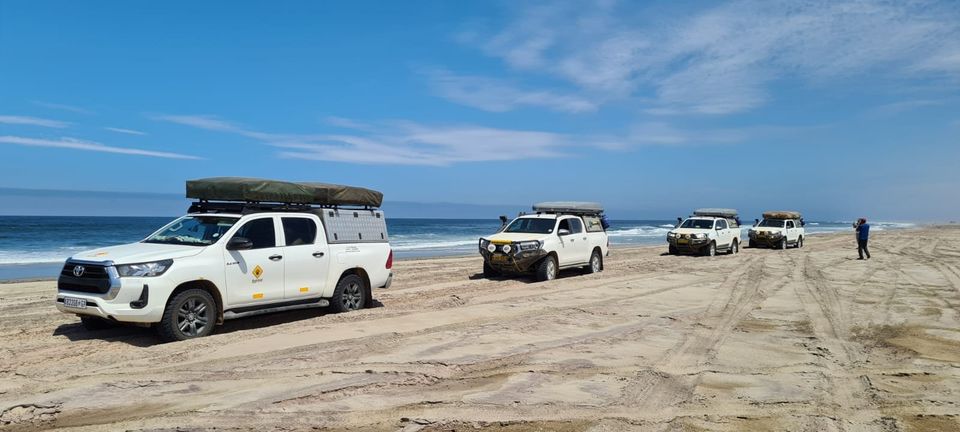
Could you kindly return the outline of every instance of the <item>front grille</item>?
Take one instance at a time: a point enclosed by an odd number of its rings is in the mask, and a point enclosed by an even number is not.
[[[61,272],[58,281],[58,290],[105,294],[109,291],[112,285],[109,274],[106,267],[102,265],[90,264],[82,264],[67,262]],[[79,277],[75,276],[74,271],[77,266],[83,266],[84,270]]]
[[[77,277],[73,273],[76,266],[84,266],[84,271],[80,279],[110,279],[105,266],[92,264],[80,264],[68,262],[66,263],[61,272],[61,276]]]

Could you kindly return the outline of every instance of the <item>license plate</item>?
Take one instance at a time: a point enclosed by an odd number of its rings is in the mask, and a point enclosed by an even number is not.
[[[64,306],[70,308],[80,309],[84,309],[87,307],[87,303],[85,299],[76,298],[68,297],[64,297]]]
[[[492,262],[505,262],[508,260],[506,255],[493,255],[491,259]]]
[[[689,240],[687,239],[678,239],[677,242],[679,244],[688,244],[689,242]]]

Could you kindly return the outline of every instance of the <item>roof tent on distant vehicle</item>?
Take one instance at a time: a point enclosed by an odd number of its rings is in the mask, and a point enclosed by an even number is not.
[[[802,219],[801,213],[796,211],[767,211],[762,214],[764,219],[770,219],[797,220]]]
[[[543,202],[532,205],[533,211],[539,214],[558,214],[581,215],[598,215],[604,212],[603,206],[599,203],[593,202],[560,201],[556,202]]]
[[[708,217],[716,217],[732,219],[736,219],[738,216],[738,211],[734,209],[718,208],[703,208],[699,209],[696,209],[693,213],[694,216]]]

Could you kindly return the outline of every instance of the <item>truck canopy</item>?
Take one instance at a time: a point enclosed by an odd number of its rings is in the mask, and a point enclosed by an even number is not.
[[[762,214],[764,219],[802,219],[801,213],[794,211],[767,211]]]
[[[583,215],[598,215],[603,212],[603,208],[601,204],[592,202],[559,201],[561,202],[543,202],[532,205],[533,211],[540,213],[557,213]]]
[[[332,184],[309,182],[291,182],[239,177],[217,177],[186,181],[186,197],[200,200],[285,203],[322,205],[323,206],[352,206],[379,207],[382,203],[383,194],[380,192],[364,188]]]
[[[738,213],[736,209],[713,208],[701,208],[694,211],[694,216],[718,217],[722,218],[735,219],[738,217]]]

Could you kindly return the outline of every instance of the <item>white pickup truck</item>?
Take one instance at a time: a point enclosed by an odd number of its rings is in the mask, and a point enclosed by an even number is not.
[[[207,336],[223,320],[256,314],[329,305],[337,312],[355,311],[371,304],[371,288],[391,286],[393,253],[388,242],[384,214],[374,208],[313,207],[305,203],[264,204],[256,202],[212,202],[203,200],[192,205],[190,213],[175,220],[139,242],[78,253],[66,261],[59,278],[56,305],[61,312],[79,315],[84,325],[90,329],[102,328],[115,323],[131,323],[155,327],[161,338],[168,341]],[[267,185],[283,192],[287,183],[248,179],[220,178],[194,181],[194,195],[188,182],[188,197],[222,196],[225,192],[208,187],[240,184]],[[361,202],[379,205],[380,198],[370,201],[363,199],[321,199],[322,202]],[[246,195],[245,191],[237,195],[226,194],[224,200]],[[300,201],[318,201],[315,195]],[[348,196],[360,188],[348,188]],[[257,198],[268,198],[270,194],[260,194]],[[289,193],[281,198],[292,199]]]
[[[749,240],[749,247],[771,247],[785,250],[789,246],[802,247],[805,235],[805,224],[800,213],[793,211],[771,211],[763,213],[764,220],[758,220],[748,232]]]
[[[560,269],[583,267],[588,273],[600,272],[603,268],[603,257],[609,253],[609,241],[604,226],[601,205],[594,203],[568,202],[537,203],[533,208],[535,214],[521,215],[495,234],[479,239],[479,251],[484,260],[483,271],[485,276],[490,277],[508,273],[533,273],[538,281],[548,281],[556,278]]]
[[[731,254],[738,254],[741,241],[741,236],[737,213],[734,209],[699,209],[694,212],[694,215],[684,220],[674,229],[667,233],[668,250],[669,254],[691,253],[709,256],[715,256],[718,250],[723,250]]]

